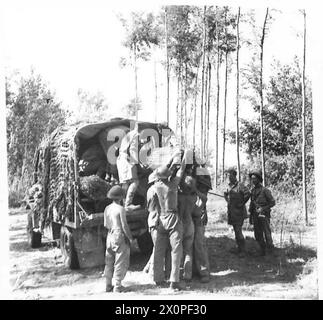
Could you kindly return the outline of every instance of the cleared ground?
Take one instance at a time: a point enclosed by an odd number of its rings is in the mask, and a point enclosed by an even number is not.
[[[253,234],[251,230],[245,230],[247,241],[248,254],[246,258],[240,258],[228,251],[235,246],[233,231],[220,219],[212,207],[206,234],[211,270],[211,281],[207,284],[202,284],[196,279],[186,285],[186,290],[178,293],[171,293],[168,288],[162,289],[156,288],[150,276],[142,271],[149,257],[141,254],[136,247],[132,248],[130,267],[124,282],[130,291],[123,294],[105,293],[105,282],[102,276],[103,266],[86,270],[72,271],[65,267],[63,261],[60,250],[51,243],[45,241],[40,249],[32,249],[28,247],[26,232],[27,211],[17,210],[10,211],[10,282],[12,286],[12,299],[147,299],[147,296],[156,296],[160,299],[168,298],[185,299],[228,299],[232,298],[261,299],[317,299],[317,268],[315,227],[308,227],[302,235],[295,233],[284,234],[284,240],[283,248],[277,250],[276,256],[259,257],[257,253],[258,246],[253,239]],[[279,247],[281,243],[281,234],[274,234],[274,243]]]

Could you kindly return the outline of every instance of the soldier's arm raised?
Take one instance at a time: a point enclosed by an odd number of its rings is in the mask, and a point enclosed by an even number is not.
[[[181,165],[176,175],[176,178],[181,179],[184,173],[187,162],[188,154],[188,150],[185,150],[181,164]]]

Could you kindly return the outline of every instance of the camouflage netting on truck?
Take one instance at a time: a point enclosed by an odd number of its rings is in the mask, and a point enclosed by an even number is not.
[[[41,219],[42,223],[48,224],[50,221],[61,222],[67,217],[73,221],[74,202],[73,198],[75,177],[74,158],[74,140],[76,128],[59,128],[43,140],[37,152],[35,168],[37,178],[37,182],[43,186],[43,209]]]

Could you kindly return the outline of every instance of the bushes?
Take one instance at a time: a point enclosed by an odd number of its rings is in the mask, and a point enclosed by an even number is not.
[[[23,205],[28,191],[30,187],[30,182],[28,181],[31,181],[27,173],[25,172],[24,176],[21,178],[17,177],[19,176],[15,176],[9,181],[8,196],[8,204],[9,208],[17,208]]]
[[[17,208],[21,206],[22,202],[22,198],[20,194],[16,191],[11,191],[13,190],[9,191],[8,202],[9,209],[10,208]]]

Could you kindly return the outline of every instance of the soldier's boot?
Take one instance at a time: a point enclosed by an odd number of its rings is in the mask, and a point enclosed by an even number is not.
[[[118,293],[126,292],[127,290],[127,288],[121,285],[117,286],[115,286],[113,290],[113,292]]]
[[[245,241],[246,240],[242,239],[238,241],[238,256],[241,258],[245,257],[246,255]]]
[[[170,289],[173,291],[181,291],[187,289],[179,282],[170,282]]]
[[[260,254],[261,256],[265,256],[266,254],[266,246],[263,242],[263,244],[260,244]]]
[[[114,288],[111,282],[112,281],[106,280],[106,292],[112,292]]]
[[[210,276],[209,272],[202,272],[202,274],[200,276],[200,282],[203,283],[208,283],[210,280]]]

